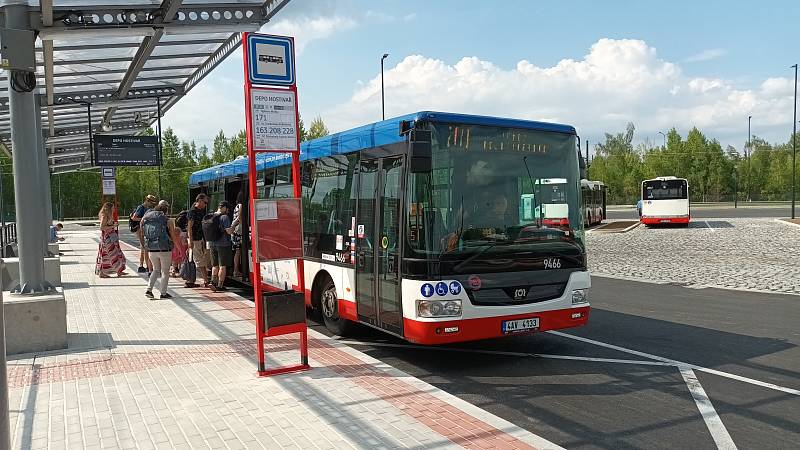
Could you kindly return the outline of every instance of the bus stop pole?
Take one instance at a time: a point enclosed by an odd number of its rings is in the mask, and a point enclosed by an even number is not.
[[[19,255],[19,285],[13,288],[14,293],[27,294],[39,293],[50,290],[44,280],[44,257],[47,241],[43,239],[42,227],[46,229],[45,219],[41,208],[34,206],[41,204],[43,197],[40,179],[41,175],[38,142],[36,135],[42,131],[35,129],[36,118],[40,113],[35,107],[35,94],[31,92],[18,92],[19,87],[12,81],[14,77],[8,75],[8,87],[14,182],[14,192]],[[6,27],[22,30],[30,30],[29,6],[25,5],[8,5],[3,8]],[[34,52],[33,45],[29,51]]]

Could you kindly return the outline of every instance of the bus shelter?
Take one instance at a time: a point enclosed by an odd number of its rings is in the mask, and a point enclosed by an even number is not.
[[[256,31],[278,14],[290,0],[0,0],[0,137],[0,149],[12,158],[13,166],[20,281],[11,289],[17,295],[40,295],[54,292],[44,273],[47,229],[52,222],[50,175],[69,171],[98,169],[92,148],[96,137],[104,135],[137,135],[159,122],[160,117],[173,106],[240,45],[242,32]],[[8,441],[7,402],[0,406],[1,440]],[[6,380],[0,378],[0,388],[5,399]],[[5,377],[5,359],[3,355],[0,377]]]

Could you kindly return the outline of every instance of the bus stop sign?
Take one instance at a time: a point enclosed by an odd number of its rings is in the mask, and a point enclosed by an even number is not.
[[[261,34],[247,33],[248,64],[248,77],[251,84],[278,86],[295,86],[295,71],[293,38],[289,37],[267,35]]]

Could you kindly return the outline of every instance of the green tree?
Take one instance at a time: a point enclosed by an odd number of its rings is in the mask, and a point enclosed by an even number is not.
[[[326,136],[330,133],[321,117],[316,117],[312,122],[309,130],[306,134],[306,139],[311,140]]]

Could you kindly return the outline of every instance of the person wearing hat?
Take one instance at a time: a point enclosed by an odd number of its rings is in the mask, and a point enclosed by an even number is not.
[[[152,273],[152,265],[144,239],[143,231],[141,226],[138,226],[135,233],[140,243],[140,265],[137,271],[140,273]],[[157,200],[155,196],[149,193],[145,198],[143,204],[139,205],[129,219],[133,222],[137,222],[141,225],[141,221],[145,214],[156,206]]]
[[[230,208],[229,202],[225,201],[220,201],[216,215],[220,216],[218,217],[221,231],[217,240],[211,242],[212,277],[210,287],[214,292],[226,290],[224,283],[226,276],[227,267],[233,265],[233,256],[231,235],[234,233],[234,228],[228,215]]]
[[[202,223],[208,206],[209,200],[207,195],[201,193],[197,195],[195,202],[189,211],[187,216],[188,220],[187,229],[188,247],[192,259],[196,265],[197,273],[203,278],[205,288],[210,284],[208,270],[212,267],[211,262],[210,251],[206,246],[202,229]],[[194,282],[187,281],[186,287],[194,287]]]

